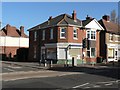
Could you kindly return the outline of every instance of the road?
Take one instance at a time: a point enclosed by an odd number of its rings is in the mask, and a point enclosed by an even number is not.
[[[36,68],[32,68],[24,66],[17,65],[11,64],[4,64],[6,63],[2,64],[2,73],[16,72],[17,70],[17,72],[20,71],[36,71],[41,69]]]
[[[58,90],[65,89],[71,89],[71,88],[75,89],[80,88],[84,89],[95,88],[101,88],[104,90],[104,88],[109,88],[109,90],[118,90],[120,82],[120,72],[119,74],[120,68],[108,67],[103,67],[105,66],[99,67],[90,67],[84,66],[71,68],[71,67],[68,68],[64,67],[60,68],[62,67],[53,68],[50,70],[46,70],[35,68],[19,66],[19,65],[17,66],[4,64],[3,67],[2,66],[4,73],[3,71],[2,78],[3,76],[2,84],[3,90],[9,90],[11,87],[11,90],[16,90],[16,88],[22,88],[22,90],[23,90],[26,88],[36,90],[36,88],[41,89],[46,88]],[[8,68],[8,71],[7,69],[4,68]],[[10,72],[9,69],[10,69],[11,69]],[[14,71],[11,71],[12,69]]]
[[[3,88],[23,88],[23,89],[24,90],[24,88],[33,88],[33,89],[36,88],[56,88],[60,89],[65,88],[63,89],[76,88],[80,88],[84,89],[91,88],[114,88],[113,90],[117,90],[118,89],[114,89],[119,87],[118,86],[119,80],[114,79],[110,78],[102,77],[104,76],[99,76],[88,74],[78,74],[74,75],[74,74],[72,75],[59,76],[51,77],[37,78],[25,79],[10,81],[3,81]]]

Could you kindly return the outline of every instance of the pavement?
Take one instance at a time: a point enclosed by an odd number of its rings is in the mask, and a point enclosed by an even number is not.
[[[2,64],[6,63],[4,64],[14,65],[28,67],[41,69],[47,69],[42,65],[41,65],[37,62],[17,62],[5,61],[0,61],[1,62],[2,62]],[[101,64],[92,65],[88,64],[90,65],[86,64],[81,65],[83,64],[76,66],[79,67],[83,67],[96,68],[120,68],[120,65],[119,67],[117,63],[114,64],[114,67],[112,63],[105,64],[103,63],[99,63]],[[64,65],[60,65],[54,64],[53,67],[64,67]],[[67,66],[70,67],[72,66]]]

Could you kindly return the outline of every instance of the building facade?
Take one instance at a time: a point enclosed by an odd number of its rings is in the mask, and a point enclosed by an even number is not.
[[[108,15],[104,15],[100,21],[99,19],[99,23],[104,27],[105,31],[101,32],[101,39],[102,37],[100,44],[101,42],[101,47],[100,54],[107,62],[116,61],[120,60],[120,32],[118,27],[120,27],[118,25],[114,23],[109,20],[110,17]]]
[[[21,48],[28,48],[29,46],[29,38],[24,32],[24,27],[22,26],[21,25],[20,30],[15,27],[8,24],[5,26],[5,27],[0,30],[0,50],[1,48],[0,56],[1,54],[3,58],[1,59],[7,60],[5,59],[10,59],[15,58],[17,54],[17,50]]]
[[[100,52],[99,54],[100,50],[100,32],[103,31],[104,31],[104,29],[98,22],[95,18],[89,17],[87,15],[86,20],[81,21],[83,22],[83,27],[85,28],[86,34],[87,44],[87,48],[83,48],[84,58],[88,64],[89,63],[93,64],[97,63],[100,56]]]
[[[29,32],[29,44],[30,48],[29,49],[29,60],[32,61],[37,61],[43,63],[46,61],[44,60],[52,60],[52,63],[63,64],[72,64],[72,59],[74,59],[74,65],[78,66],[77,65],[82,63],[91,62],[91,61],[95,63],[97,58],[99,55],[99,33],[102,29],[103,30],[102,26],[98,23],[96,19],[89,19],[85,20],[82,22],[81,20],[77,19],[77,16],[75,11],[73,11],[72,16],[71,16],[67,14],[62,14],[54,18],[50,17],[49,18],[47,21],[32,28],[28,30]],[[86,39],[87,37],[90,44],[90,45],[89,49],[83,48],[83,40]]]

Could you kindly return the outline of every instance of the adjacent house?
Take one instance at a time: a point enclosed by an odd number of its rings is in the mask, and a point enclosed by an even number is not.
[[[0,30],[0,48],[1,50],[0,55],[4,56],[3,57],[2,59],[6,60],[9,59],[15,58],[17,53],[17,50],[21,48],[28,48],[29,46],[29,38],[24,32],[24,27],[22,26],[21,25],[20,30],[15,27],[8,24],[6,26]]]
[[[110,21],[110,17],[108,15],[104,15],[100,21],[99,19],[99,22],[105,30],[101,32],[100,37],[101,35],[100,39],[101,37],[100,42],[100,56],[101,56],[105,59],[106,59],[107,62],[113,61],[117,61],[120,60],[120,31],[117,24],[114,23]]]
[[[74,65],[76,66],[79,64],[89,62],[89,63],[94,62],[95,64],[98,56],[99,58],[100,44],[99,40],[100,36],[100,31],[105,29],[97,22],[97,20],[96,19],[88,17],[83,21],[79,20],[77,17],[76,11],[73,11],[72,16],[71,16],[67,14],[62,14],[54,18],[50,17],[49,18],[47,21],[32,28],[28,30],[29,32],[29,47],[30,45],[29,52],[29,60],[32,61],[37,61],[43,63],[46,61],[44,60],[50,60],[54,61],[51,63],[64,64],[72,64],[72,59],[74,59]],[[90,45],[84,48],[83,47],[83,42],[84,40],[88,42],[89,44]]]
[[[101,25],[100,25],[96,19],[88,16],[85,18],[87,19],[82,21],[83,27],[85,28],[86,36],[85,34],[87,41],[87,46],[85,49],[83,46],[84,59],[85,59],[87,63],[92,63],[90,64],[95,63],[96,63],[100,56],[100,52],[99,54],[100,50],[100,32],[105,30],[104,29]]]

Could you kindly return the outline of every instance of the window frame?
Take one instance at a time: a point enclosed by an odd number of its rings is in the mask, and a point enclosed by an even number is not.
[[[45,40],[45,30],[42,30],[42,40]]]
[[[89,41],[90,40],[96,40],[96,30],[87,30],[86,33],[86,39],[87,37]],[[93,35],[94,38],[92,38]],[[88,32],[89,32],[89,33],[88,34]],[[90,37],[88,37],[88,36],[89,36]]]
[[[50,32],[50,39],[53,39],[53,29],[51,27]]]
[[[38,40],[37,39],[37,31],[34,31],[34,41]]]
[[[33,55],[34,59],[36,59],[36,54],[37,50],[35,46],[34,47],[34,57]]]
[[[78,29],[74,27],[73,29],[73,39],[78,39]],[[75,34],[76,36],[75,38],[74,36]],[[76,32],[74,32],[75,29]]]
[[[96,57],[96,49],[94,48],[90,48],[90,56],[92,57]],[[92,49],[94,49],[94,56],[92,56]]]
[[[60,29],[60,39],[66,39],[66,30],[68,28],[63,27],[61,28]],[[65,31],[65,32],[62,32],[63,28]],[[65,34],[64,38],[62,35],[62,34]]]
[[[109,34],[109,41],[112,42],[113,42],[113,34]]]
[[[87,49],[87,57],[91,58],[95,58],[96,57],[96,48],[94,47],[89,48],[91,49]],[[95,55],[93,57],[92,55],[92,48],[94,48],[95,50],[94,49],[95,53],[94,51]],[[90,54],[90,56],[88,56],[88,51]]]

